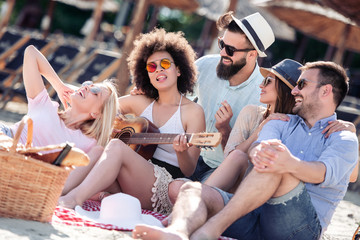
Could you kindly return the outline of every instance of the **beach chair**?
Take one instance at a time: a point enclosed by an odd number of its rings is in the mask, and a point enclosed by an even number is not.
[[[40,39],[34,38],[30,38],[25,44],[15,51],[12,57],[6,61],[5,67],[0,70],[0,93],[2,93],[0,100],[2,110],[10,100],[11,101],[15,95],[20,95],[24,99],[26,99],[26,95],[25,91],[21,88],[22,82],[22,68],[24,52],[27,46],[34,45],[38,49],[46,56],[51,52],[55,44],[54,40],[49,41],[49,40]]]
[[[357,130],[358,134],[360,130],[360,98],[359,98],[352,96],[346,95],[343,101],[337,109],[336,111],[338,119],[340,119],[348,121],[353,122]]]
[[[85,54],[85,53],[84,49],[68,45],[61,45],[51,54],[47,57],[48,60],[50,64],[61,79],[63,78],[63,74],[65,73],[74,66],[77,62],[81,61],[81,59]],[[47,87],[50,97],[56,99],[56,93],[55,91],[47,81],[45,81],[45,86]]]
[[[0,69],[4,69],[6,62],[5,60],[9,58],[12,54],[22,46],[30,39],[30,35],[22,35],[18,33],[14,32],[6,31],[1,33],[0,40]]]
[[[66,79],[66,82],[71,83],[76,85],[81,84],[85,81],[90,80],[94,82],[99,82],[104,80],[113,76],[120,66],[120,62],[121,54],[116,52],[111,51],[99,50],[94,50],[86,61],[80,65],[76,69],[71,72]]]

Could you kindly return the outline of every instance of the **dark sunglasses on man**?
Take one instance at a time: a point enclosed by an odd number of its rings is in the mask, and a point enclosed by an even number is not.
[[[225,44],[222,38],[220,37],[218,37],[218,45],[221,51],[224,47],[225,48],[226,54],[229,56],[233,56],[234,52],[246,52],[250,51],[255,50],[254,48],[238,49],[235,48],[235,47]]]
[[[306,80],[308,79],[302,78],[298,80],[296,84],[297,84],[298,89],[301,90],[304,88],[306,82],[310,82],[317,83],[316,81]]]

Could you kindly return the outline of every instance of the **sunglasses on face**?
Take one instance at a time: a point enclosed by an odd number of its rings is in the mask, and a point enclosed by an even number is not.
[[[306,79],[302,78],[298,80],[296,84],[297,84],[298,89],[301,90],[304,88],[305,84],[305,82],[309,82],[318,83],[315,81],[308,80]]]
[[[88,86],[91,93],[96,94],[98,94],[101,90],[102,89],[98,86],[94,85],[95,84],[91,81],[86,81],[82,83],[82,87]]]
[[[224,47],[225,49],[225,51],[228,56],[233,56],[234,52],[247,52],[252,50],[256,50],[254,49],[249,49],[251,48],[243,49],[237,49],[234,47],[228,45],[224,43],[223,39],[219,37],[218,40],[218,45],[221,51]]]
[[[166,58],[164,58],[160,60],[160,64],[161,68],[163,68],[165,70],[170,68],[171,67],[171,63],[173,63],[173,62]],[[158,65],[154,62],[148,62],[146,66],[146,70],[150,73],[152,73],[156,71]]]
[[[271,81],[275,81],[275,78],[271,77],[272,76],[268,76],[265,78],[264,79],[262,83],[262,84],[265,88],[269,83],[270,85]]]

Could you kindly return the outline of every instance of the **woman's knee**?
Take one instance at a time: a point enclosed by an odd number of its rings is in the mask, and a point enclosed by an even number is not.
[[[111,139],[105,148],[105,152],[110,153],[108,152],[118,155],[116,156],[121,156],[123,154],[124,150],[127,145],[122,141],[118,139]]]
[[[237,149],[233,150],[224,161],[226,161],[230,163],[234,164],[236,164],[232,166],[239,166],[248,165],[248,155],[242,151]]]
[[[172,204],[174,204],[176,200],[181,188],[186,182],[187,181],[179,180],[175,180],[171,182],[170,181],[168,188],[168,192],[169,198]]]

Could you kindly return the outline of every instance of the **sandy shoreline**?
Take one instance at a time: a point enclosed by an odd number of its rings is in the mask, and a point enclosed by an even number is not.
[[[53,223],[43,223],[32,221],[28,221],[17,219],[0,218],[0,239],[32,240],[53,239],[53,240],[64,239],[82,239],[95,240],[102,239],[132,239],[129,232],[123,232],[112,230],[107,230],[94,227],[76,227],[63,224]],[[360,194],[349,190],[344,199],[337,208],[330,224],[323,238],[325,240],[350,240],[360,221]],[[0,110],[0,123],[10,124],[20,120],[26,112],[26,104],[21,104],[10,102],[5,110]]]

